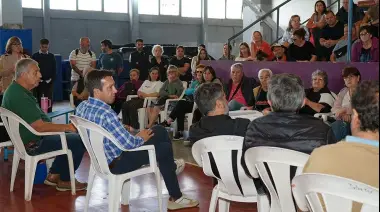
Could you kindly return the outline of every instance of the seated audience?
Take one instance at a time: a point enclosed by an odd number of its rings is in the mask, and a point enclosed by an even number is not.
[[[117,114],[111,109],[110,105],[115,99],[116,90],[114,86],[114,82],[112,78],[112,73],[105,71],[100,71],[96,72],[92,72],[87,76],[86,83],[87,88],[90,94],[89,100],[82,103],[78,106],[76,115],[95,123],[101,126],[117,139],[120,145],[127,149],[132,150],[145,145],[154,145],[159,168],[162,175],[170,196],[168,203],[168,209],[171,210],[177,208],[182,209],[198,206],[198,201],[188,198],[181,193],[176,175],[183,171],[185,165],[183,160],[174,161],[172,146],[171,141],[165,129],[161,126],[157,126],[151,129],[147,129],[140,131],[137,135],[132,135],[118,119]],[[108,139],[104,139],[105,154],[110,170],[114,174],[122,174],[136,170],[149,163],[149,156],[147,151],[123,151]]]
[[[144,43],[143,39],[139,39],[141,38],[137,39],[136,40],[136,44],[135,42],[136,49],[135,51],[131,53],[129,60],[131,69],[138,69],[140,72],[140,79],[145,80],[148,78],[148,73],[150,66],[149,57],[149,53],[145,51],[144,50]]]
[[[332,109],[331,110],[335,115],[335,120],[332,120],[332,124],[331,126],[335,136],[339,140],[343,140],[346,136],[351,134],[350,123],[352,114],[351,99],[361,79],[361,74],[356,67],[347,67],[343,69],[342,74],[345,83],[345,87],[339,93]]]
[[[271,49],[274,55],[274,57],[273,61],[280,62],[285,62],[289,61],[285,53],[286,49],[286,47],[277,43],[273,45],[272,45]]]
[[[154,45],[152,49],[152,53],[153,57],[150,58],[150,62],[151,68],[156,67],[160,68],[159,69],[159,79],[161,82],[165,82],[167,80],[167,76],[166,72],[169,65],[169,63],[168,59],[163,56],[164,51],[162,46],[158,45]]]
[[[351,51],[352,51],[352,62],[379,62],[379,42],[378,38],[374,37],[371,32],[370,27],[366,26],[362,27],[359,29],[360,40],[354,44]]]
[[[263,40],[263,37],[260,31],[255,31],[252,36],[251,48],[252,56],[253,59],[259,61],[272,61],[274,57],[273,53],[270,46],[267,42]]]
[[[235,61],[253,61],[253,57],[251,57],[251,51],[249,46],[246,42],[242,42],[239,46],[240,51],[239,52],[239,56],[235,58]]]
[[[175,140],[179,140],[183,139],[183,135],[185,118],[186,113],[191,113],[194,105],[194,100],[193,95],[195,91],[202,82],[203,74],[205,66],[203,65],[198,65],[196,69],[195,75],[195,79],[192,82],[189,88],[185,90],[185,95],[183,99],[179,101],[171,112],[168,119],[164,120],[160,125],[164,126],[165,127],[170,127],[171,123],[176,120],[177,120],[177,132],[173,139]]]
[[[228,85],[227,83],[227,88],[226,97],[228,101],[229,110],[232,111],[240,110],[243,107],[254,107],[254,99],[252,94],[253,86],[254,86],[250,79],[244,76],[243,67],[244,66],[240,63],[236,63],[231,66],[230,79]]]
[[[270,106],[267,100],[268,83],[270,79],[273,75],[272,71],[269,69],[261,69],[258,73],[258,77],[260,81],[260,85],[253,90],[254,97],[255,103],[255,107],[249,107],[245,108],[250,110],[254,109],[263,113],[266,114],[270,111]]]
[[[342,0],[342,6],[339,10],[336,15],[338,20],[342,23],[344,24],[348,24],[349,8],[349,0]],[[364,17],[364,14],[361,9],[354,2],[353,7],[353,13],[352,20],[355,25],[357,24],[355,23],[361,22]]]
[[[178,99],[181,95],[184,89],[182,81],[179,78],[179,71],[177,67],[172,65],[170,65],[167,71],[167,74],[168,80],[164,82],[159,92],[158,99],[154,106],[150,108],[148,108],[148,118],[149,122],[147,128],[151,128],[155,123],[156,122],[161,110],[163,110],[167,99]],[[170,105],[171,108],[175,107],[175,103]]]
[[[246,119],[239,118],[233,119],[228,115],[229,109],[227,100],[221,84],[217,83],[204,83],[195,91],[194,96],[195,103],[197,104],[200,111],[204,116],[202,117],[200,121],[194,124],[190,127],[189,138],[190,143],[194,143],[201,139],[213,136],[222,135],[229,135],[244,136],[248,125],[250,121]]]
[[[206,83],[210,83],[210,82],[214,83],[218,83],[222,85],[222,82],[217,78],[215,70],[210,66],[206,66],[204,69],[202,78],[202,82]]]
[[[319,41],[322,48],[321,47],[322,59],[324,61],[329,60],[329,59],[336,44],[341,40],[344,35],[344,24],[338,21],[335,15],[332,11],[328,11],[325,18],[326,20],[327,25],[323,28],[321,35],[321,37]]]
[[[348,25],[346,24],[344,28],[344,35],[342,39],[342,40],[339,41],[334,48],[332,53],[330,57],[330,61],[333,62],[346,62],[348,61],[347,54],[348,36]],[[352,30],[352,38],[351,43],[354,44],[354,43],[357,39],[357,34],[355,29],[353,27]]]
[[[317,70],[312,73],[312,88],[306,89],[305,92],[306,98],[304,107],[300,111],[301,114],[306,114],[314,116],[314,114],[319,113],[329,113],[334,103],[335,99],[328,87],[328,76],[325,71]]]
[[[370,7],[366,13],[361,23],[361,26],[369,26],[370,28],[371,34],[378,38],[379,34],[379,0],[374,0],[375,4]]]
[[[290,74],[273,75],[269,83],[268,92],[268,101],[271,108],[272,112],[265,116],[253,120],[248,126],[243,145],[242,165],[247,173],[249,173],[245,164],[244,157],[246,150],[252,147],[269,146],[289,149],[309,154],[316,148],[328,144],[335,143],[335,138],[329,126],[314,117],[301,115],[296,112],[300,110],[305,102],[305,94],[301,79],[297,76]]]
[[[199,50],[199,51],[197,56],[193,58],[191,66],[193,74],[193,76],[196,70],[197,70],[197,66],[200,65],[200,61],[203,60],[212,60],[209,57],[206,49],[203,49]]]
[[[138,109],[142,108],[144,103],[144,99],[148,97],[157,97],[159,96],[159,92],[163,84],[159,79],[160,79],[159,71],[160,71],[158,67],[154,67],[150,69],[148,80],[145,80],[144,82],[138,90],[137,92],[138,98],[135,98],[123,103],[122,110],[123,124],[127,125],[127,126],[131,127],[130,130],[134,130],[139,129],[139,124],[143,124],[138,122]]]
[[[234,55],[233,56],[231,52],[232,50],[232,46],[227,44],[224,44],[223,49],[223,54],[221,58],[218,59],[221,60],[233,60],[233,61],[235,60],[235,56]],[[229,56],[227,55],[230,54]]]
[[[86,88],[85,89],[84,81],[85,81],[83,77],[82,76],[79,80],[74,83],[71,93],[73,96],[74,104],[76,107],[83,101],[88,99],[89,95],[89,94]],[[91,67],[86,67],[83,71],[83,75],[84,77],[90,72],[94,70],[96,70]]]
[[[353,136],[349,136],[343,141],[336,144],[323,146],[314,150],[304,168],[304,173],[317,173],[333,175],[350,179],[367,184],[379,189],[379,81],[368,81],[360,84],[352,98],[352,102],[353,114],[351,122],[352,132]],[[362,205],[354,202],[352,212],[361,212]]]
[[[179,79],[182,81],[190,82],[192,80],[192,76],[190,68],[190,64],[191,62],[189,58],[185,57],[184,53],[185,49],[183,46],[177,46],[176,50],[176,54],[169,62],[169,64],[178,67],[179,73]]]
[[[115,113],[119,114],[121,110],[123,104],[126,100],[129,95],[137,95],[137,91],[139,90],[143,83],[143,81],[139,80],[140,74],[139,70],[137,69],[134,69],[130,70],[130,80],[126,82],[117,90],[116,97],[114,102],[111,106],[115,112]]]
[[[287,48],[293,43],[293,39],[292,39],[294,31],[298,30],[298,29],[302,28],[304,29],[306,33],[305,38],[306,41],[309,41],[310,36],[309,31],[307,27],[301,25],[301,20],[299,15],[294,15],[290,18],[288,26],[283,35],[280,43]]]
[[[70,124],[53,124],[51,120],[41,109],[36,103],[36,100],[31,91],[31,90],[37,86],[40,81],[41,75],[37,62],[31,59],[21,59],[16,63],[15,70],[15,79],[4,93],[2,107],[11,111],[17,115],[28,124],[36,131],[41,133],[46,132],[66,132],[67,147],[71,150],[73,159],[74,170],[77,170],[82,160],[85,149],[74,125]],[[45,137],[36,136],[24,127],[20,127],[20,135],[25,147],[27,153],[33,156],[47,153],[53,151],[58,150],[62,148],[60,135],[44,136]],[[68,162],[66,155],[56,156],[48,175],[44,183],[49,186],[53,186],[59,191],[71,191],[71,186]],[[76,190],[85,190],[88,184],[75,181]]]
[[[321,52],[321,46],[319,42],[321,35],[322,30],[325,26],[326,24],[325,15],[327,11],[327,7],[325,2],[322,0],[318,0],[320,1],[316,1],[314,8],[314,12],[312,16],[310,18],[306,26],[311,32],[310,41],[315,47],[318,59],[321,59],[322,55]]]
[[[302,27],[301,29],[297,30],[293,33],[293,40],[294,42],[289,46],[288,51],[288,60],[300,62],[313,62],[317,61],[317,56],[315,48],[311,42],[305,40],[306,31],[305,33],[305,31]]]

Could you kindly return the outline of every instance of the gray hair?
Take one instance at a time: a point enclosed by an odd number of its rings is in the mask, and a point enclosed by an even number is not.
[[[197,105],[202,114],[206,115],[210,112],[215,110],[216,105],[216,101],[222,99],[224,94],[223,87],[221,84],[217,83],[204,83],[197,88],[194,94],[194,101]]]
[[[162,46],[160,45],[154,45],[152,48],[152,55],[155,56],[156,56],[154,53],[155,49],[157,48],[161,48],[162,52],[163,55],[164,51],[164,50]]]
[[[234,69],[238,69],[243,72],[243,64],[241,63],[236,63],[231,66],[231,71]]]
[[[268,101],[270,101],[272,105],[272,110],[275,112],[295,112],[302,108],[305,96],[304,87],[302,81],[298,76],[291,74],[279,74],[272,77],[269,82],[267,97]]]
[[[34,64],[37,65],[39,64],[34,60],[29,58],[23,58],[25,59],[21,59],[16,63],[15,68],[15,74],[14,79],[16,80],[23,74],[21,73],[25,73],[29,71],[29,66]]]
[[[312,79],[317,76],[319,76],[323,78],[325,85],[326,87],[328,84],[328,75],[325,71],[319,70],[317,70],[313,72],[312,75]]]
[[[271,70],[267,68],[265,68],[260,70],[259,70],[258,74],[258,78],[260,78],[260,75],[265,72],[268,72],[271,78],[273,75],[273,74]]]

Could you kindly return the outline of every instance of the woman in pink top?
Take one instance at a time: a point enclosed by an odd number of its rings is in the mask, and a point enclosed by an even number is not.
[[[257,31],[256,30],[253,34],[252,38],[251,47],[252,57],[256,59],[258,61],[271,61],[274,59],[274,55],[269,44],[263,40],[263,38],[261,32]]]
[[[336,120],[331,126],[337,140],[343,140],[346,136],[351,134],[350,129],[351,116],[352,112],[351,103],[351,98],[357,87],[361,79],[361,75],[359,71],[356,67],[347,67],[343,69],[342,74],[346,87],[342,89],[339,93],[337,98],[331,111],[335,114],[335,118]]]

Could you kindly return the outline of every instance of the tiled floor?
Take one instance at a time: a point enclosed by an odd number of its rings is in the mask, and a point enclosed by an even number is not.
[[[68,192],[57,192],[54,188],[43,185],[35,185],[33,189],[32,201],[28,202],[24,201],[24,165],[21,161],[16,179],[14,192],[10,193],[9,188],[11,169],[11,158],[7,163],[0,159],[0,212],[6,212],[10,211],[15,212],[54,212],[83,211],[86,192],[77,192],[77,196],[73,196]],[[212,191],[212,180],[204,175],[201,168],[193,165],[187,164],[183,173],[178,176],[181,189],[185,195],[200,200],[199,208],[184,210],[180,212],[194,212],[199,211],[204,212],[208,211],[209,203]],[[121,211],[140,212],[154,212],[158,211],[158,206],[155,182],[152,175],[145,176],[132,179],[130,206],[121,206]],[[95,181],[90,204],[90,212],[96,212],[107,211],[108,203],[107,182],[98,178]],[[189,162],[193,162],[190,147],[184,147],[181,142],[173,142],[175,153],[175,157],[181,157]],[[89,163],[89,158],[86,154],[76,175],[79,180],[83,182],[87,182]],[[249,211],[256,212],[256,204],[250,204],[232,203],[230,211],[237,212]],[[164,208],[166,208],[166,202],[168,197],[165,185],[163,189],[164,199]],[[55,119],[54,122],[64,123],[64,117]],[[66,105],[67,103],[55,105],[61,107]],[[3,154],[0,154],[1,159]]]

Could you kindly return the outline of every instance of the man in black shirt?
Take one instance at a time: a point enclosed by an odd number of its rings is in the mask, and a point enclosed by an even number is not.
[[[344,24],[338,21],[336,16],[335,15],[332,11],[328,11],[325,16],[325,19],[327,24],[323,30],[322,31],[321,37],[319,41],[322,47],[321,49],[322,60],[329,60],[330,57],[335,46],[344,35]]]
[[[193,79],[192,78],[190,67],[190,63],[191,63],[190,59],[184,56],[184,47],[182,46],[178,46],[176,49],[176,54],[169,62],[170,65],[174,65],[178,67],[180,72],[180,80],[183,81],[189,82]]]
[[[338,20],[342,23],[344,24],[348,24],[348,18],[349,4],[349,0],[343,0],[342,3],[343,5],[339,10],[336,15]],[[364,14],[359,7],[355,4],[353,4],[353,22],[354,24],[360,21],[364,18]]]
[[[137,69],[140,71],[140,75],[139,79],[143,81],[148,79],[148,72],[150,68],[149,55],[149,54],[144,51],[144,41],[141,39],[137,39],[136,42],[136,49],[135,51],[131,53],[129,61],[130,63],[131,69]]]
[[[32,55],[32,59],[33,59],[38,62],[38,63],[42,77],[40,82],[38,86],[34,90],[35,97],[36,97],[39,103],[40,106],[41,104],[41,97],[46,97],[50,99],[53,104],[52,97],[53,99],[53,88],[54,82],[56,75],[56,62],[54,54],[48,52],[49,48],[49,40],[47,39],[41,39],[40,42],[40,50]],[[52,105],[48,110],[48,112],[52,112]]]

